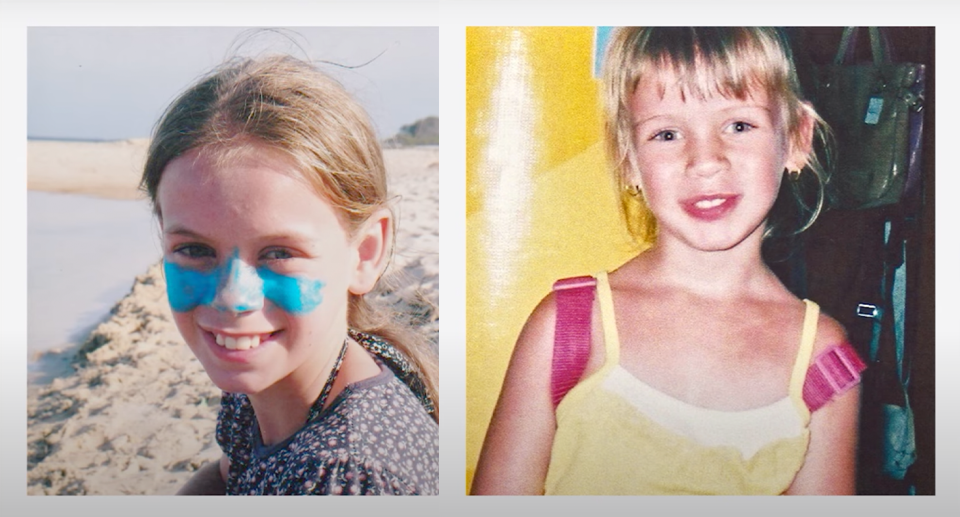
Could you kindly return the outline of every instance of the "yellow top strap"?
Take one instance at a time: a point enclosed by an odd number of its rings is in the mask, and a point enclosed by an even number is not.
[[[620,345],[617,331],[611,290],[608,279],[608,275],[606,271],[602,271],[596,275],[597,283],[597,293],[600,310],[604,336],[605,352],[604,368],[619,364],[619,355]]]
[[[803,399],[803,387],[813,351],[813,346],[815,341],[819,316],[819,305],[809,300],[804,300],[806,307],[800,345],[791,377],[789,392],[790,396],[801,415],[808,419],[810,415],[809,409]]]

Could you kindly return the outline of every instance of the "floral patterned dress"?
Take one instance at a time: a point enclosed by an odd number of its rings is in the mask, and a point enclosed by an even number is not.
[[[242,495],[326,495],[436,495],[439,490],[439,427],[428,412],[432,408],[420,393],[416,394],[394,374],[395,364],[377,353],[381,371],[380,375],[348,385],[328,408],[322,408],[324,396],[320,397],[305,425],[285,441],[268,446],[262,443],[255,414],[246,395],[223,392],[217,425],[217,442],[230,460],[227,494]],[[352,332],[351,336],[370,350],[371,341],[382,348],[385,343],[369,335],[357,335]],[[397,373],[404,377],[400,368]]]

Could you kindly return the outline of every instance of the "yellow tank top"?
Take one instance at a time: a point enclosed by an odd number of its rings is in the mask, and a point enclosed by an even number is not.
[[[809,411],[802,399],[802,389],[815,338],[819,307],[807,299],[801,342],[791,377],[788,396],[772,404],[751,410],[729,412],[698,407],[676,399],[645,384],[619,365],[619,344],[610,289],[606,273],[597,276],[597,292],[604,334],[605,362],[603,366],[572,389],[556,409],[557,426],[545,486],[545,494],[764,494],[775,495],[785,492],[804,461],[809,439]]]

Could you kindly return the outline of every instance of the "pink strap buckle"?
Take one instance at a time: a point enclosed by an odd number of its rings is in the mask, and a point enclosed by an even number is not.
[[[808,369],[803,389],[803,397],[804,401],[811,412],[815,411],[837,396],[845,392],[859,383],[861,379],[861,372],[867,367],[857,353],[849,343],[844,343],[833,346],[816,357]]]

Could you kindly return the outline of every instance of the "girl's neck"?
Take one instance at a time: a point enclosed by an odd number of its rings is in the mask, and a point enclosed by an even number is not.
[[[719,251],[704,251],[695,249],[677,241],[666,239],[657,243],[645,253],[648,266],[657,270],[653,277],[670,286],[702,296],[724,298],[735,296],[765,286],[773,274],[762,260],[760,249],[760,239],[751,238],[730,249]]]
[[[293,375],[259,393],[248,395],[257,418],[263,444],[270,445],[281,442],[291,436],[304,426],[310,413],[330,375],[340,350],[340,345],[328,347],[332,351],[329,358],[321,368],[311,375],[298,378]],[[348,340],[347,348],[339,371],[323,406],[328,407],[345,388],[349,384],[380,374],[379,366],[362,347],[352,340]]]
[[[305,424],[311,408],[318,398],[329,377],[340,351],[343,341],[346,337],[344,329],[344,336],[338,339],[335,335],[328,339],[329,343],[324,347],[326,355],[315,360],[317,364],[312,368],[307,365],[292,372],[284,378],[260,392],[248,394],[259,425],[262,441],[266,445],[271,445],[282,441],[291,436]],[[327,399],[328,404],[343,389],[340,382],[336,382]],[[343,363],[349,359],[345,355]],[[337,381],[343,376],[337,375]]]

